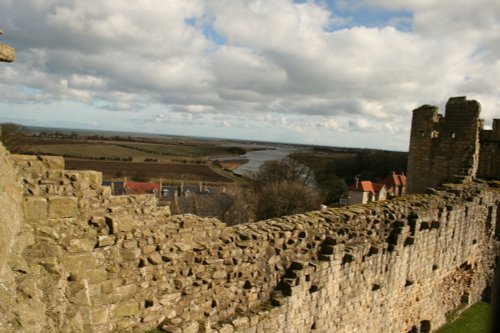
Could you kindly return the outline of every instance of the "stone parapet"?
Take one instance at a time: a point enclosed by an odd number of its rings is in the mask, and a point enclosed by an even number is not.
[[[5,160],[17,169],[19,189],[18,208],[24,212],[23,222],[10,250],[8,267],[15,292],[10,294],[10,304],[26,304],[38,311],[11,307],[0,321],[0,325],[22,332],[92,332],[139,331],[158,326],[172,332],[313,332],[330,332],[407,331],[414,325],[436,327],[443,323],[447,316],[477,300],[491,281],[495,250],[500,191],[487,183],[475,182],[464,185],[448,185],[426,194],[366,205],[320,211],[229,227],[215,219],[205,219],[190,215],[171,216],[168,207],[157,207],[155,196],[112,196],[108,188],[101,185],[101,174],[88,171],[68,171],[63,169],[63,160],[51,157],[5,156]]]

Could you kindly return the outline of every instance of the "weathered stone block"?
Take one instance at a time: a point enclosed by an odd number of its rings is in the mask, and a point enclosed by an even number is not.
[[[65,166],[65,162],[63,157],[59,156],[39,156],[40,160],[44,163],[47,168],[53,170],[64,170]]]
[[[232,319],[232,323],[236,329],[240,329],[248,327],[249,323],[249,318],[245,316],[241,317],[239,317],[233,320]]]
[[[199,329],[199,323],[196,321],[191,321],[184,323],[182,326],[182,332],[185,333],[198,333]]]
[[[101,289],[102,293],[108,294],[113,292],[114,290],[114,286],[113,282],[109,281],[101,283]]]
[[[234,326],[233,326],[229,324],[223,324],[221,328],[217,331],[220,333],[234,333]]]
[[[49,208],[48,212],[49,218],[73,218],[77,216],[78,210],[77,206],[78,202],[77,198],[71,197],[50,197],[49,200]]]
[[[121,252],[121,256],[124,261],[128,261],[138,259],[141,253],[140,249],[123,249]]]
[[[155,252],[148,256],[148,260],[151,264],[156,265],[163,263],[162,256],[157,252]]]
[[[77,254],[66,256],[62,258],[62,262],[64,269],[71,273],[80,275],[84,273],[85,271],[93,269],[96,267],[97,262],[95,258],[92,254]]]
[[[139,307],[137,302],[133,300],[123,302],[119,304],[115,307],[113,312],[114,318],[119,319],[126,317],[131,317],[135,315],[139,312]]]
[[[47,202],[46,198],[36,197],[26,197],[23,203],[24,218],[27,220],[43,220],[47,219]]]
[[[130,297],[134,296],[137,290],[137,286],[133,284],[131,284],[127,285],[118,287],[115,288],[115,295],[121,299],[126,299]]]
[[[114,245],[115,241],[114,237],[106,235],[102,235],[104,236],[98,236],[98,246],[101,247],[109,246]]]
[[[95,247],[96,243],[95,239],[91,238],[84,238],[82,239],[71,239],[69,243],[66,247],[68,251],[72,253],[89,252]]]
[[[182,333],[183,331],[180,327],[173,325],[163,325],[161,329],[168,333]]]
[[[97,283],[105,281],[107,279],[108,275],[107,271],[104,269],[94,269],[96,270],[91,270],[87,272],[86,276],[89,282],[92,283]]]
[[[110,321],[109,314],[109,307],[105,306],[99,306],[101,307],[94,308],[92,311],[92,318],[94,325],[101,325],[106,323]]]
[[[132,219],[130,216],[126,215],[121,215],[119,216],[106,216],[105,219],[106,219],[106,223],[109,227],[110,229],[110,233],[114,234],[116,233],[123,232],[127,232],[132,230],[134,224]]]
[[[156,245],[147,245],[142,248],[142,253],[144,254],[148,254],[154,252],[156,249]]]

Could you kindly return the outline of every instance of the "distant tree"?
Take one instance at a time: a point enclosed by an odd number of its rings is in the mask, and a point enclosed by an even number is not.
[[[11,123],[5,123],[0,125],[1,129],[1,140],[6,148],[13,153],[20,153],[27,150],[33,143],[33,140],[30,136],[26,135],[27,130],[22,126],[17,124]]]
[[[299,183],[305,186],[315,186],[315,179],[313,171],[308,167],[296,160],[288,157],[283,158],[283,159],[275,161],[267,161],[261,165],[257,173],[252,176],[253,180],[260,184],[266,184],[274,182],[279,182],[286,181]]]
[[[243,148],[235,146],[233,147],[229,147],[228,150],[230,152],[233,154],[238,155],[242,155],[246,154],[247,151]]]
[[[258,219],[265,219],[287,215],[296,214],[318,209],[320,204],[319,197],[311,187],[304,186],[302,183],[294,181],[278,181],[263,185],[258,192],[259,198],[256,211],[256,215]]]
[[[278,161],[271,161],[265,162],[253,176],[254,183],[253,186],[254,190],[257,195],[256,216],[257,219],[265,219],[287,215],[301,213],[319,208],[320,199],[316,189],[314,174],[310,168],[291,158],[285,158]]]
[[[228,189],[228,193],[232,199],[231,205],[224,215],[223,221],[228,225],[233,225],[247,223],[252,222],[256,220],[256,215],[255,213],[258,200],[257,195],[251,188],[241,187],[236,188]]]
[[[328,192],[326,196],[325,201],[327,204],[331,204],[338,203],[339,201],[340,196],[346,192],[348,188],[348,187],[344,179],[336,177],[335,176],[331,183],[330,191]]]

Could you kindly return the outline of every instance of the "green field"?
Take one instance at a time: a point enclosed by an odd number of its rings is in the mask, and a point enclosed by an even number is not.
[[[133,149],[122,147],[107,143],[94,142],[96,143],[55,144],[43,144],[31,146],[30,150],[37,154],[45,154],[66,156],[84,158],[98,158],[102,157],[109,158],[123,158],[132,157],[134,160],[141,161],[147,158],[159,158],[159,156],[155,154],[147,153]]]
[[[439,328],[435,333],[490,333],[491,331],[490,327],[492,315],[492,308],[490,304],[481,301],[473,305],[465,311],[455,320]]]
[[[190,140],[164,140],[160,142],[143,142],[135,140],[106,140],[82,138],[77,139],[63,138],[39,138],[29,146],[29,153],[35,154],[64,156],[66,160],[66,165],[68,169],[80,170],[85,169],[101,171],[106,178],[127,177],[138,180],[163,178],[165,180],[191,180],[221,183],[241,182],[242,180],[229,171],[223,169],[222,165],[213,165],[208,158],[218,156],[235,156],[239,153],[244,153],[244,149],[224,146],[219,142],[206,142]],[[245,161],[238,161],[240,166]]]
[[[199,143],[193,144],[159,144],[153,143],[131,142],[126,142],[124,143],[116,143],[116,144],[140,151],[161,155],[173,156],[192,157],[200,158],[201,157],[224,156],[232,155],[226,147],[216,146],[208,144]]]

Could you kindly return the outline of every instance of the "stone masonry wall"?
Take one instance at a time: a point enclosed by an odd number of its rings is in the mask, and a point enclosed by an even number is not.
[[[446,316],[478,300],[491,281],[497,249],[495,234],[499,218],[500,191],[495,183],[474,182],[467,185],[450,185],[432,193],[361,206],[321,211],[230,227],[214,219],[203,219],[192,215],[170,216],[168,208],[157,207],[154,196],[110,196],[110,188],[101,186],[101,174],[93,171],[65,171],[63,158],[10,155],[4,151],[2,158],[10,164],[14,161],[22,187],[17,207],[23,211],[22,224],[10,250],[6,268],[11,275],[9,293],[0,293],[4,314],[0,318],[0,332],[107,332],[142,331],[159,325],[171,332],[405,332],[414,325],[436,327],[444,323]],[[16,184],[16,178],[2,168],[0,177]]]
[[[15,49],[11,47],[0,42],[0,62],[12,62],[14,61],[16,56],[15,51]],[[0,30],[0,35],[4,33],[2,32],[4,31]]]
[[[478,173],[478,177],[487,178],[500,179],[500,119],[493,119],[492,130],[482,130],[480,136],[480,156]]]
[[[454,180],[458,175],[465,180],[470,180],[476,176],[478,166],[480,146],[479,138],[482,122],[479,118],[480,112],[480,104],[476,101],[467,100],[463,97],[453,97],[448,100],[444,117],[438,113],[438,107],[425,105],[413,111],[408,162],[408,193],[423,193],[428,187],[435,187],[446,181]]]

